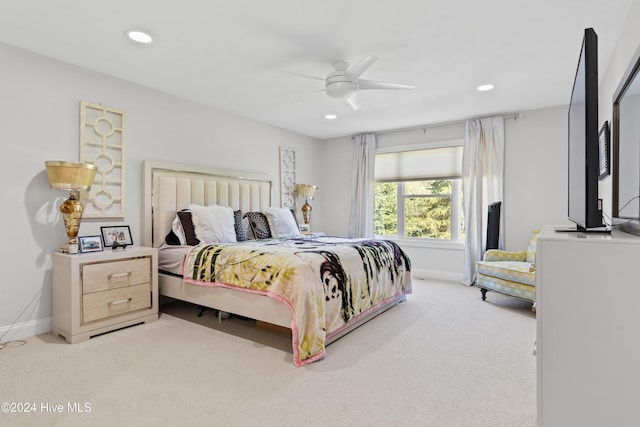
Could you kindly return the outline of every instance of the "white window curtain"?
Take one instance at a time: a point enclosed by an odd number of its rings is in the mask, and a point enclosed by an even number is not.
[[[463,154],[463,194],[465,217],[465,239],[464,274],[461,282],[465,285],[469,286],[473,284],[476,278],[476,262],[482,259],[486,242],[487,207],[491,203],[503,200],[504,142],[504,123],[502,115],[494,117],[466,121],[465,134],[465,142]],[[499,247],[503,249],[503,234],[504,215],[500,217]]]
[[[352,187],[351,210],[348,231],[348,237],[357,237],[370,238],[374,237],[374,226],[373,222],[374,212],[374,184],[375,162],[375,153],[376,139],[374,134],[357,135],[354,139],[354,159],[352,173]]]

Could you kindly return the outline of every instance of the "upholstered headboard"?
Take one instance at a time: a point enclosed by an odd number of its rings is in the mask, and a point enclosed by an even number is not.
[[[258,211],[271,206],[272,184],[266,175],[226,170],[217,170],[204,167],[149,161],[143,161],[143,190],[144,196],[142,222],[143,227],[142,242],[144,246],[158,247],[164,243],[164,238],[171,228],[171,224],[177,212],[192,203],[202,205],[216,204],[242,210],[243,212]]]

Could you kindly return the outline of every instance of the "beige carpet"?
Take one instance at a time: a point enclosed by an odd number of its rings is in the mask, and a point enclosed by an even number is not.
[[[181,303],[166,305],[159,321],[110,333],[73,346],[50,334],[33,337],[23,346],[0,350],[0,402],[15,402],[14,409],[27,403],[32,413],[0,413],[0,426],[161,426],[186,425],[261,426],[535,426],[536,399],[534,343],[535,339],[535,316],[526,302],[489,292],[487,302],[481,302],[479,290],[450,282],[416,280],[409,299],[327,347],[326,359],[298,369],[293,364],[290,338],[280,333],[254,327],[253,322],[234,318],[218,323],[211,311],[197,319],[198,309]]]

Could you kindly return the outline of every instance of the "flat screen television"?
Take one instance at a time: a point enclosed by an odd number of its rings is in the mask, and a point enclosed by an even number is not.
[[[602,218],[602,200],[598,197],[599,165],[599,134],[598,111],[598,59],[597,36],[592,28],[585,29],[569,107],[568,120],[568,219],[576,224],[576,228],[560,229],[558,231],[609,231],[610,227],[604,225]]]

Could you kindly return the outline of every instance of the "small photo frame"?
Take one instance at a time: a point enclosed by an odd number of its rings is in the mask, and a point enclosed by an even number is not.
[[[103,251],[103,247],[102,243],[101,236],[97,235],[95,236],[84,236],[78,237],[78,248],[80,253],[84,253],[93,252]]]
[[[599,132],[599,180],[601,180],[610,174],[610,131],[608,121],[605,122]]]
[[[133,245],[130,229],[128,225],[121,226],[105,226],[101,227],[102,239],[105,247],[125,247],[129,245]]]

